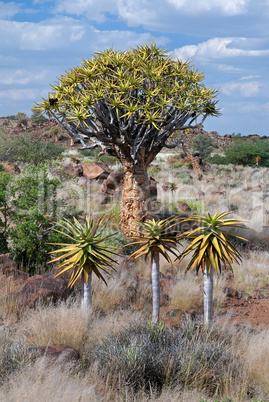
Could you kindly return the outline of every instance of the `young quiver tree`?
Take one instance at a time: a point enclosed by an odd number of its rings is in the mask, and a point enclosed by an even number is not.
[[[133,243],[132,243],[136,248],[135,252],[128,258],[132,259],[136,259],[142,256],[145,256],[145,260],[149,254],[150,256],[150,261],[152,280],[153,308],[152,321],[156,323],[159,321],[160,309],[160,254],[170,263],[172,264],[171,255],[178,256],[177,246],[178,244],[178,236],[175,227],[180,222],[178,218],[172,217],[174,218],[168,218],[164,220],[149,220],[140,224],[142,230],[140,235],[132,237]]]
[[[117,51],[110,49],[96,53],[91,59],[85,60],[78,66],[70,70],[61,76],[57,84],[51,87],[50,97],[37,104],[36,109],[56,119],[75,139],[80,141],[82,149],[100,147],[102,151],[117,157],[123,167],[124,179],[120,219],[120,227],[128,237],[137,232],[138,225],[134,222],[146,220],[149,215],[148,210],[149,190],[147,172],[147,168],[164,146],[175,147],[177,143],[167,145],[167,141],[174,131],[195,127],[204,121],[206,117],[218,115],[216,96],[218,92],[211,88],[207,89],[203,83],[204,75],[196,71],[186,62],[175,60],[154,44],[150,44],[125,51]]]
[[[104,241],[115,234],[111,234],[106,236],[102,236],[103,231],[107,226],[109,216],[93,218],[87,215],[83,226],[74,216],[74,223],[70,222],[66,219],[61,221],[57,224],[61,230],[54,229],[67,239],[70,243],[53,243],[62,247],[51,252],[50,254],[61,253],[60,256],[50,261],[50,263],[54,263],[63,260],[57,268],[60,271],[56,276],[60,275],[69,270],[72,270],[68,286],[72,287],[79,278],[81,278],[82,284],[82,307],[84,308],[92,305],[91,287],[92,277],[93,272],[99,279],[101,279],[106,283],[104,276],[102,275],[102,271],[106,273],[111,274],[116,267],[117,262],[110,255],[116,255],[114,247],[108,246]]]
[[[245,228],[242,221],[234,218],[224,219],[231,212],[220,213],[216,213],[212,216],[208,213],[203,216],[196,215],[188,218],[188,220],[193,222],[199,226],[184,233],[178,239],[193,239],[181,254],[178,260],[181,260],[191,253],[192,257],[185,271],[195,269],[198,274],[200,267],[202,271],[204,279],[204,323],[207,325],[211,323],[213,316],[213,273],[221,274],[221,264],[233,271],[232,266],[233,262],[239,263],[241,260],[240,254],[233,243],[233,239],[247,240],[231,232],[230,229],[237,228]]]

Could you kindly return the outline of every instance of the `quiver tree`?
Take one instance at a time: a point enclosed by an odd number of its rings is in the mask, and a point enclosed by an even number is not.
[[[207,116],[218,115],[216,96],[218,92],[211,88],[207,89],[203,83],[204,75],[194,70],[188,63],[173,59],[154,43],[125,51],[117,51],[110,49],[96,53],[91,59],[85,60],[78,66],[70,70],[60,77],[57,84],[51,87],[50,99],[42,99],[36,109],[56,119],[75,139],[80,141],[82,149],[98,147],[107,153],[116,156],[122,165],[124,173],[124,183],[120,219],[120,226],[127,236],[135,234],[138,228],[137,221],[144,221],[149,215],[148,203],[149,195],[147,168],[164,146],[175,147],[176,143],[168,145],[167,141],[174,131],[195,127],[203,122]]]

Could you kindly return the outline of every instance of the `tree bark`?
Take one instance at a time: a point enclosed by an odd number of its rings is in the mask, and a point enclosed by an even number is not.
[[[210,272],[209,274],[207,269],[205,266],[203,274],[204,278],[204,324],[209,326],[212,321],[213,317],[213,274],[214,270],[211,266]]]
[[[159,263],[159,253],[156,249],[152,251],[151,261],[152,281],[153,302],[153,311],[152,320],[154,323],[158,323],[159,319],[160,309],[160,284]]]
[[[122,195],[120,216],[119,225],[124,234],[128,237],[138,235],[140,228],[138,222],[142,222],[150,218],[150,200],[149,185],[146,165],[143,163],[135,165],[133,162],[127,162],[125,161],[122,163],[124,171],[124,181]]]
[[[92,273],[91,268],[88,276],[88,280],[89,281],[85,282],[85,277],[83,272],[82,275],[82,295],[81,304],[83,310],[92,306],[92,293],[91,289],[92,279]]]

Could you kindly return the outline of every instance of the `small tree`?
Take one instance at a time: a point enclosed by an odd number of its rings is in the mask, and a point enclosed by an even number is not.
[[[212,151],[212,149],[217,147],[214,143],[211,138],[205,135],[199,134],[193,139],[193,142],[192,147],[193,151],[198,151],[200,155],[201,158],[204,159],[210,155]]]
[[[80,66],[74,68],[61,77],[56,85],[51,87],[52,91],[49,98],[39,103],[37,109],[56,119],[60,125],[66,129],[74,139],[79,140],[83,148],[101,147],[103,151],[116,157],[122,165],[124,173],[124,183],[120,219],[120,227],[128,237],[136,233],[139,226],[136,222],[146,220],[149,216],[149,185],[147,169],[158,153],[166,146],[172,148],[176,147],[177,143],[167,144],[169,137],[177,130],[182,130],[199,125],[209,116],[217,116],[219,113],[216,107],[217,90],[206,88],[203,82],[204,76],[187,63],[173,59],[154,43],[125,51],[117,51],[110,49],[97,53],[90,59],[84,60]]]
[[[105,244],[106,239],[114,235],[113,233],[102,238],[102,234],[107,225],[109,217],[103,217],[93,218],[87,215],[84,226],[75,218],[73,223],[66,219],[59,222],[58,225],[62,230],[54,229],[72,243],[53,243],[53,245],[59,245],[64,247],[51,252],[51,254],[59,253],[63,254],[49,262],[52,263],[64,260],[58,267],[60,271],[56,276],[60,275],[72,268],[72,272],[70,277],[68,286],[72,287],[81,276],[82,282],[82,308],[91,306],[92,302],[91,290],[92,272],[106,283],[105,279],[101,272],[103,271],[109,274],[116,268],[116,261],[110,255],[115,254],[115,248]]]
[[[167,253],[169,252],[176,256],[177,256],[177,235],[176,231],[170,230],[179,222],[174,218],[166,218],[168,219],[155,221],[155,220],[149,220],[143,223],[139,223],[142,229],[141,235],[132,237],[134,241],[132,244],[137,246],[137,250],[129,257],[135,259],[144,255],[146,259],[149,254],[150,256],[150,262],[152,277],[153,305],[153,310],[152,321],[156,323],[159,321],[160,307],[160,266],[159,261],[160,253],[170,263],[172,263],[171,256]]]
[[[226,219],[222,219],[231,212],[226,212],[220,214],[216,213],[212,216],[208,213],[203,216],[196,215],[187,219],[195,223],[199,226],[182,234],[179,239],[187,238],[193,240],[180,255],[179,260],[181,260],[189,254],[193,253],[191,260],[187,266],[186,271],[194,269],[198,272],[201,267],[204,278],[204,323],[207,325],[211,323],[213,316],[213,276],[214,270],[217,274],[221,274],[221,262],[232,271],[232,263],[235,262],[239,263],[241,260],[240,254],[234,245],[232,239],[245,239],[229,232],[224,229],[235,228],[242,228],[243,221],[234,218]]]

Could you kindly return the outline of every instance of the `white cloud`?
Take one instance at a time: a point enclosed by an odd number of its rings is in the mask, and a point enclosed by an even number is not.
[[[248,56],[252,57],[265,56],[269,55],[269,49],[259,50],[248,50],[237,47],[233,47],[234,38],[228,38],[216,38],[210,39],[197,45],[192,45],[184,46],[173,51],[173,56],[179,59],[184,60],[191,59],[193,58],[203,60],[225,58],[229,57]],[[243,42],[248,40],[245,38],[235,38],[237,43],[235,44],[238,46],[240,45],[240,41]]]
[[[43,69],[38,71],[34,70],[30,70],[22,69],[13,70],[9,69],[8,71],[6,70],[1,71],[0,80],[0,84],[9,85],[27,85],[31,83],[35,83],[44,82],[49,76],[49,71]]]
[[[28,100],[39,99],[42,97],[40,89],[32,88],[26,88],[24,89],[18,89],[0,90],[0,99],[3,98],[7,100],[17,101],[22,100]],[[48,91],[44,92],[47,94]]]
[[[9,18],[13,17],[15,15],[21,11],[21,9],[20,5],[13,2],[4,2],[0,1],[0,19]]]
[[[249,76],[244,76],[239,79],[241,80],[247,80],[256,78],[260,78],[260,75],[247,75]]]
[[[171,3],[173,5],[184,14],[193,14],[197,15],[197,13],[201,13],[205,14],[211,11],[217,11],[229,16],[241,14],[246,12],[247,0],[198,0],[190,2],[189,0],[168,0],[168,3]]]
[[[86,15],[89,20],[96,21],[99,23],[105,22],[106,18],[105,13],[117,14],[117,1],[113,0],[75,0],[77,1],[71,0],[60,0],[56,2],[55,11],[58,13],[66,13],[72,15]]]
[[[221,92],[227,95],[231,96],[240,94],[241,96],[246,97],[254,97],[260,94],[261,91],[263,87],[263,83],[256,81],[253,81],[249,82],[230,82],[226,83],[221,86]]]

